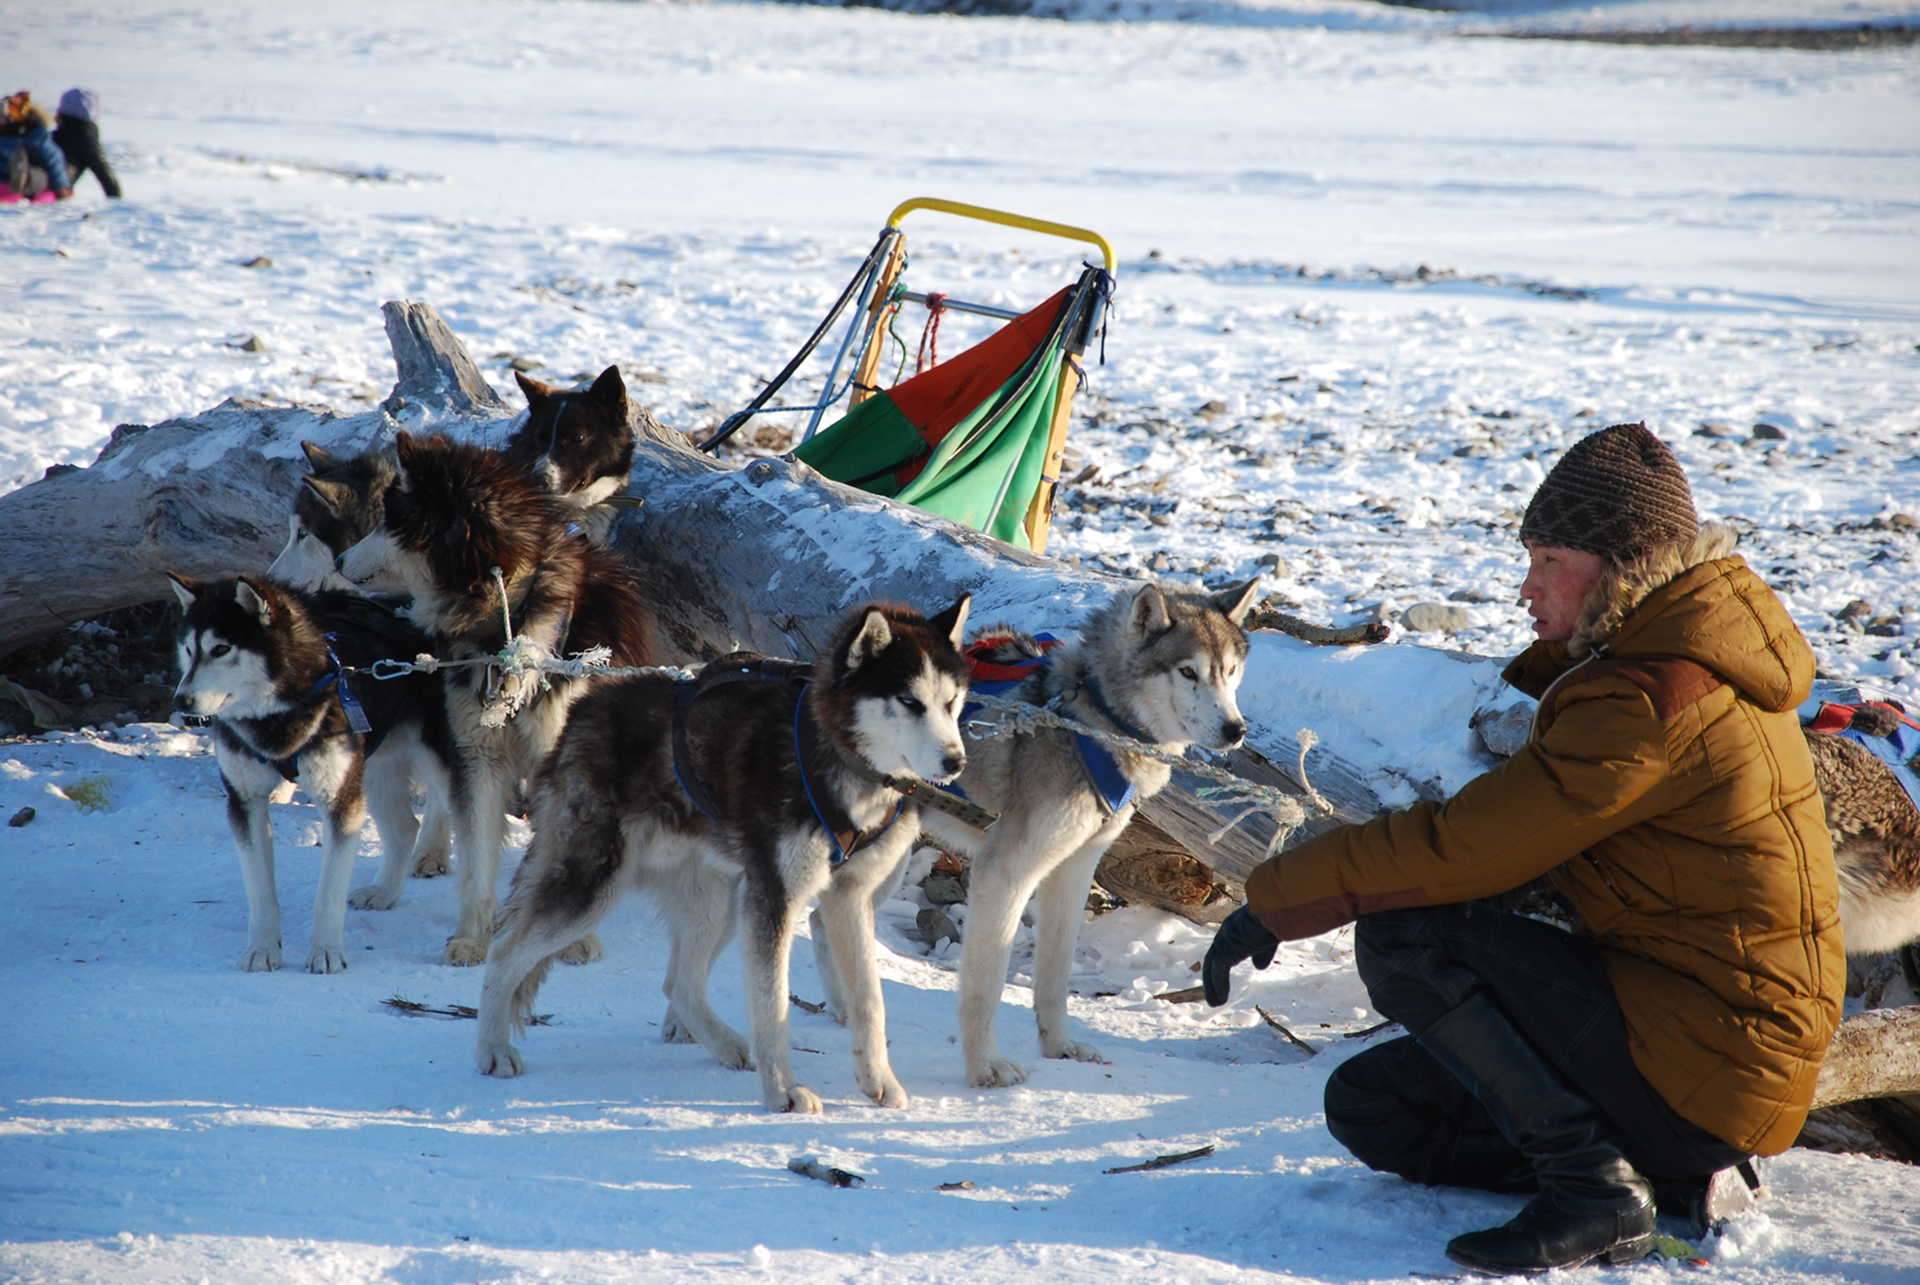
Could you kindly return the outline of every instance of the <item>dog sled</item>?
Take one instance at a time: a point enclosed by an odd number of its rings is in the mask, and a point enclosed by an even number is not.
[[[1102,337],[1116,260],[1109,242],[1091,230],[936,198],[913,198],[893,209],[877,241],[806,344],[747,406],[729,417],[699,449],[710,452],[757,415],[785,411],[810,416],[791,455],[834,480],[938,514],[1034,552],[1044,552],[1075,395],[1085,381],[1084,354],[1096,336]],[[902,219],[923,209],[1088,243],[1100,250],[1101,265],[1086,264],[1074,281],[1024,313],[907,286],[908,254]],[[799,406],[768,405],[838,326],[839,334],[818,400]],[[938,359],[939,324],[947,313],[971,314],[1004,323],[983,339],[944,361]],[[911,376],[897,324],[907,304],[925,309],[925,320]],[[888,353],[897,348],[900,354],[886,383]],[[823,418],[844,405],[840,418],[822,427]]]

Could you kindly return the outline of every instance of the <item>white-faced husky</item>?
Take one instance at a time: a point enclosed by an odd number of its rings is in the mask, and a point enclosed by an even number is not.
[[[402,591],[412,599],[407,615],[433,637],[431,651],[443,661],[474,662],[498,657],[511,641],[516,657],[531,661],[605,648],[612,667],[649,665],[651,617],[628,567],[612,553],[568,531],[570,521],[564,506],[498,452],[437,437],[417,439],[402,431],[395,438],[395,478],[385,494],[380,525],[339,557],[339,570],[349,581]],[[531,777],[558,738],[570,705],[594,679],[463,663],[443,671],[445,696],[455,747],[452,802],[461,894],[460,922],[447,944],[446,963],[471,966],[484,961],[496,911],[495,891],[507,804],[519,781]]]
[[[445,780],[451,765],[451,739],[438,680],[425,674],[377,681],[346,672],[384,658],[410,657],[427,647],[427,638],[388,609],[355,594],[327,593],[310,596],[251,576],[203,582],[168,573],[184,613],[176,640],[182,675],[174,697],[178,710],[210,719],[249,904],[249,944],[241,966],[251,972],[277,969],[282,953],[268,799],[285,780],[297,781],[321,811],[325,851],[307,969],[320,974],[347,967],[343,936],[346,904],[381,910],[396,904],[417,835],[406,782],[413,777]],[[359,835],[370,805],[385,853],[379,882],[348,895]]]
[[[969,799],[1000,818],[984,833],[938,811],[926,811],[922,826],[939,845],[971,858],[959,993],[959,1021],[967,1076],[977,1085],[1011,1085],[1025,1080],[1024,1070],[999,1056],[994,1021],[1021,912],[1032,897],[1035,940],[1034,1012],[1044,1056],[1098,1061],[1096,1050],[1069,1037],[1066,996],[1074,945],[1096,866],[1143,801],[1164,787],[1172,772],[1165,763],[1120,749],[1110,752],[1069,730],[1048,728],[974,741],[959,787]],[[1076,639],[1059,645],[1008,695],[1057,708],[1094,730],[1112,732],[1177,753],[1194,744],[1223,750],[1239,744],[1246,730],[1236,700],[1248,645],[1241,627],[1257,581],[1215,594],[1180,592],[1150,584],[1118,597],[1088,620]]]
[[[891,1070],[873,942],[872,898],[899,867],[920,826],[919,783],[951,781],[966,761],[957,721],[968,679],[958,645],[970,600],[965,597],[931,621],[903,608],[871,605],[853,611],[815,667],[735,655],[709,663],[696,683],[644,677],[605,684],[580,701],[532,793],[534,838],[513,880],[484,983],[477,1046],[478,1069],[496,1076],[518,1076],[523,1064],[509,1038],[524,1022],[555,952],[588,930],[630,889],[644,889],[658,899],[671,934],[666,1037],[697,1040],[727,1067],[758,1066],[765,1105],[775,1111],[818,1112],[821,1100],[792,1075],[787,1024],[789,955],[798,920],[817,895],[851,1032],[858,1086],[878,1104],[904,1106],[908,1097]],[[712,961],[731,936],[736,886],[746,920],[743,949],[752,1031],[752,1049],[710,1008],[705,989]]]

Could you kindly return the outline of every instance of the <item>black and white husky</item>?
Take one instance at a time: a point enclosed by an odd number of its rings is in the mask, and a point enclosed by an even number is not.
[[[1097,1050],[1070,1037],[1066,991],[1075,942],[1096,866],[1142,802],[1166,786],[1172,770],[1165,762],[1084,739],[1072,730],[1046,727],[975,741],[959,789],[999,819],[984,833],[939,811],[927,811],[922,826],[939,846],[970,857],[969,893],[960,970],[959,1019],[966,1073],[974,1085],[1011,1085],[1025,1081],[1026,1072],[999,1054],[994,1025],[1019,918],[1031,897],[1035,944],[1033,1007],[1044,1056],[1098,1061]],[[1248,645],[1240,624],[1252,602],[1256,581],[1210,595],[1147,584],[1096,611],[1074,639],[1060,644],[1009,695],[1056,708],[1094,731],[1114,733],[1178,754],[1193,744],[1222,750],[1239,744],[1247,729],[1236,702]]]
[[[770,1110],[817,1112],[820,1098],[795,1080],[788,1053],[788,961],[797,923],[816,896],[852,1038],[857,1084],[876,1104],[903,1106],[908,1097],[891,1070],[874,951],[872,900],[901,864],[922,822],[914,791],[891,785],[952,780],[966,761],[957,721],[967,686],[967,668],[957,649],[970,601],[965,597],[930,621],[902,608],[871,605],[853,611],[818,664],[797,677],[782,663],[732,656],[710,663],[697,683],[641,677],[605,684],[579,702],[532,795],[534,836],[505,906],[483,987],[476,1057],[481,1072],[510,1078],[523,1070],[510,1036],[523,1024],[555,953],[594,926],[629,889],[644,889],[660,903],[671,937],[665,1030],[668,1040],[697,1040],[725,1066],[759,1068],[763,1100]],[[752,1048],[710,1008],[705,990],[711,964],[732,934],[736,888],[744,915],[743,953],[751,1018]]]
[[[321,811],[325,851],[307,969],[321,974],[347,967],[343,936],[346,905],[384,910],[396,903],[412,858],[417,829],[406,782],[416,777],[445,781],[453,760],[450,733],[438,680],[421,674],[377,681],[346,672],[386,658],[411,657],[427,647],[427,638],[388,609],[352,593],[304,594],[262,578],[242,577],[203,582],[168,573],[184,613],[176,639],[181,676],[174,698],[178,710],[210,719],[249,905],[249,941],[241,966],[252,972],[279,968],[282,950],[268,799],[286,780],[296,781]],[[385,851],[379,882],[348,894],[360,830],[370,807]]]
[[[437,437],[417,439],[402,431],[395,437],[395,475],[385,494],[379,525],[339,557],[339,571],[354,584],[396,589],[412,599],[407,615],[431,636],[433,655],[458,664],[444,671],[445,699],[456,751],[452,776],[452,804],[461,896],[460,922],[446,946],[446,963],[471,966],[484,961],[492,931],[506,807],[520,780],[531,778],[559,736],[570,706],[597,679],[491,664],[511,648],[513,660],[527,663],[600,650],[613,667],[649,665],[651,620],[638,586],[621,559],[574,532],[567,508],[498,452]]]

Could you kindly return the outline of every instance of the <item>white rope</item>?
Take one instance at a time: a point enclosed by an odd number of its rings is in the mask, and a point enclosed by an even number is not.
[[[1250,818],[1264,814],[1272,818],[1276,830],[1266,847],[1269,857],[1306,818],[1306,812],[1296,795],[1126,736],[1098,729],[1056,711],[1065,695],[1041,705],[1017,699],[972,692],[967,698],[969,704],[978,704],[997,716],[993,721],[969,718],[962,730],[976,740],[1012,733],[1028,733],[1040,727],[1055,727],[1094,739],[1115,750],[1152,759],[1215,782],[1196,790],[1195,795],[1210,804],[1245,805],[1208,838],[1213,843]],[[1309,783],[1305,769],[1305,754],[1318,741],[1311,729],[1302,729],[1299,777],[1310,805],[1331,816],[1334,807]]]

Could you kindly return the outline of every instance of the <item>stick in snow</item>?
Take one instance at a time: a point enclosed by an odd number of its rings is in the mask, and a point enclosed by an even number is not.
[[[1311,1057],[1317,1055],[1318,1050],[1298,1037],[1286,1026],[1259,1005],[1255,1005],[1255,1011],[1267,1024],[1285,1037],[1288,1041]]]
[[[477,1008],[458,1004],[437,1008],[411,1001],[396,995],[383,1001],[384,1005],[404,1014],[418,1016],[434,1016],[447,1018],[472,1020],[477,1018]],[[528,1025],[551,1025],[552,1014],[534,1014],[526,1019]]]
[[[1117,1174],[1152,1170],[1211,1155],[1215,1149],[1212,1143],[1190,1151],[1161,1155],[1151,1160],[1132,1165],[1109,1168],[1101,1171],[1106,1174]]]

